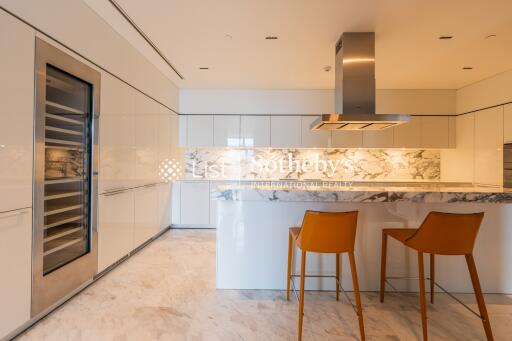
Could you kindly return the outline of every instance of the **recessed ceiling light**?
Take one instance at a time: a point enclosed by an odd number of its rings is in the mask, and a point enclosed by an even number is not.
[[[199,67],[200,70],[209,70],[209,67]]]
[[[268,40],[276,40],[279,38],[276,36],[266,36],[265,39]]]
[[[224,38],[228,39],[232,39],[233,38],[231,34],[226,34],[225,33]]]
[[[485,38],[485,39],[494,38],[498,35],[494,34],[489,34],[491,35],[487,35]]]
[[[326,66],[322,69],[326,72],[329,72],[331,70],[331,66]]]
[[[440,36],[439,39],[442,40],[449,40],[453,38],[453,36],[448,36],[449,35],[445,36]]]
[[[466,70],[472,70],[473,68],[474,67],[470,67],[466,66],[468,67],[464,67],[461,69]]]

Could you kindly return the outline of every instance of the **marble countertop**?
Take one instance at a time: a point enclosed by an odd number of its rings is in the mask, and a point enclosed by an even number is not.
[[[324,202],[396,202],[403,201],[433,203],[475,202],[480,203],[512,203],[512,192],[499,187],[475,186],[469,183],[415,182],[319,182],[312,181],[308,182],[281,181],[265,182],[256,182],[246,181],[235,183],[218,183],[212,191],[212,195],[215,200],[234,201],[280,201],[301,202],[305,201]]]

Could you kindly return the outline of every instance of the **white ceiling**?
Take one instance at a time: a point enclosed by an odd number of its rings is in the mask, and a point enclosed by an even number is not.
[[[116,0],[129,15],[156,44],[185,78],[170,77],[181,88],[235,88],[328,89],[334,87],[334,71],[324,72],[324,66],[334,66],[334,45],[343,31],[376,31],[376,75],[378,88],[397,89],[456,89],[512,68],[512,0],[506,0],[252,0]],[[161,69],[169,75],[169,68],[155,57],[154,52],[135,41],[133,32],[128,32],[128,26],[119,24],[119,19],[106,0],[98,7],[99,0],[85,0]],[[440,35],[453,35],[453,40],[438,40]],[[264,40],[267,35],[278,36],[279,40]],[[474,70],[461,70],[465,66],[472,66]],[[498,36],[486,39],[491,33]],[[207,66],[210,70],[198,70]]]

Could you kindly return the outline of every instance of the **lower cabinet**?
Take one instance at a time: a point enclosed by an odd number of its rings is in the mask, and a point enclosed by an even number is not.
[[[158,225],[159,231],[167,228],[171,225],[172,217],[172,189],[170,183],[166,183],[158,185],[158,219],[159,217]]]
[[[152,185],[143,187],[134,190],[134,229],[133,236],[134,248],[138,247],[156,234],[159,230],[158,205],[159,189],[157,185]]]
[[[185,225],[192,225],[192,227],[199,227],[210,224],[210,190],[208,181],[181,181],[180,202],[180,224]]]
[[[101,195],[99,199],[99,217],[98,240],[98,272],[102,271],[126,255],[133,249],[134,223],[134,195],[133,190],[130,190],[116,193]]]
[[[5,337],[30,319],[31,301],[31,260],[32,238],[32,214],[31,209],[18,210],[0,213],[0,268],[2,272],[2,277],[0,281],[0,340]]]

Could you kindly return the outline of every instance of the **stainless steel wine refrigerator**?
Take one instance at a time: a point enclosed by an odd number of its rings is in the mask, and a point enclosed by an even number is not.
[[[36,39],[36,79],[35,130],[34,209],[32,309],[33,317],[58,303],[92,280],[97,270],[97,145],[99,110],[100,73],[44,41]]]

